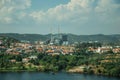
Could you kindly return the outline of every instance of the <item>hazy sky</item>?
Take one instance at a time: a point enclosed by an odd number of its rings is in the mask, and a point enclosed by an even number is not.
[[[87,34],[120,34],[120,0],[0,0],[0,33],[29,33],[42,34],[46,34],[50,33],[51,29],[50,31],[51,27],[54,34],[58,32],[58,27],[60,28],[60,32],[63,33],[71,33],[80,35]]]

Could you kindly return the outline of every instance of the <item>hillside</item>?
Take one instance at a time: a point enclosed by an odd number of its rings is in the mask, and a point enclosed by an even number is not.
[[[1,41],[0,46],[6,46],[4,47],[9,48],[12,43],[20,42],[20,41],[11,37],[5,36],[0,36],[0,43]]]

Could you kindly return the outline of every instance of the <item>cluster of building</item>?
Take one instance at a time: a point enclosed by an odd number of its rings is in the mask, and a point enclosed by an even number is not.
[[[35,41],[34,45],[33,43],[32,45],[28,40],[27,42],[22,40],[22,42],[9,43],[11,44],[9,45],[11,46],[7,47],[4,45],[2,45],[4,41],[0,40],[0,51],[4,50],[4,52],[6,52],[8,54],[17,54],[15,55],[30,53],[38,52],[39,53],[45,53],[51,55],[49,54],[53,55],[66,54],[70,54],[74,53],[75,49],[75,47],[68,45],[68,42],[67,35],[63,35],[62,37],[51,36],[51,39],[46,41]]]
[[[72,54],[76,52],[76,47],[77,46],[68,44],[68,39],[67,35],[61,35],[63,36],[58,35],[56,38],[56,36],[52,36],[51,34],[51,39],[46,41],[35,41],[35,44],[32,44],[28,42],[23,42],[25,41],[20,42],[10,43],[10,44],[9,48],[3,45],[2,46],[3,42],[4,41],[0,40],[0,51],[4,50],[7,54],[15,54],[17,55],[22,54],[38,52],[39,53],[45,53],[50,55],[54,55],[65,54],[63,55],[68,54]],[[110,51],[112,51],[114,53],[120,53],[120,46],[113,46],[115,47],[111,46],[104,46],[95,48],[91,46],[92,47],[88,47],[86,51],[91,51],[95,53],[101,53],[99,54],[104,53]]]
[[[4,40],[1,39],[0,42],[0,52],[5,52],[6,54],[19,55],[24,54],[22,55],[27,54],[29,55],[29,53],[31,54],[32,52],[32,55],[28,56],[30,57],[26,57],[22,58],[22,62],[26,63],[27,62],[32,59],[36,59],[37,57],[38,56],[34,55],[34,53],[43,53],[54,56],[54,55],[58,55],[62,54],[64,55],[69,54],[73,54],[75,50],[75,47],[71,46],[67,44],[68,42],[66,34],[65,36],[60,37],[62,38],[52,37],[48,43],[48,40],[46,41],[36,41],[34,42],[36,43],[32,44],[28,41],[23,41],[23,40],[20,42],[16,42],[10,43],[10,46],[9,47],[4,45],[6,44]],[[12,62],[16,62],[16,60],[14,59],[9,60]]]
[[[90,47],[89,46],[88,51],[93,51],[91,52],[102,54],[102,53],[111,52],[116,53],[120,53],[120,46],[113,46],[115,47],[111,46],[101,46],[103,47],[92,48],[94,47]]]
[[[50,39],[46,41],[36,41],[34,42],[36,43],[32,44],[28,41],[16,42],[10,43],[10,46],[8,47],[7,48],[4,44],[3,46],[4,41],[2,40],[0,40],[0,52],[4,51],[5,53],[10,54],[16,55],[25,54],[34,53],[32,54],[37,53],[43,53],[54,56],[54,55],[58,55],[62,54],[64,55],[68,54],[71,55],[75,53],[76,52],[76,48],[75,44],[68,44],[68,39],[67,35],[61,35],[63,36],[57,35],[59,36],[52,36],[51,34],[51,39]],[[88,52],[90,52],[88,51],[101,54],[103,53],[112,51],[114,53],[120,53],[120,46],[109,46],[95,47],[91,47],[93,46],[89,47],[85,50]],[[25,63],[32,59],[36,59],[38,57],[34,55],[32,55],[30,56],[22,59],[22,62],[26,62]],[[12,59],[11,62],[15,62],[17,60]]]
[[[59,35],[55,35],[51,34],[50,40],[49,38],[45,43],[48,45],[58,45],[56,46],[63,45],[68,45],[68,36],[64,34],[65,35],[57,34]]]

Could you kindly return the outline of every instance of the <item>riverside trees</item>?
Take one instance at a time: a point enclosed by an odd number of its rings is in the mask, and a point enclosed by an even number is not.
[[[118,54],[109,53],[97,54],[98,53],[89,54],[85,53],[69,55],[61,55],[63,54],[57,55],[50,55],[43,53],[35,53],[35,54],[37,57],[37,59],[32,59],[28,61],[30,62],[24,63],[22,62],[22,58],[25,58],[31,55],[29,54],[25,54],[25,56],[23,55],[9,55],[5,53],[0,53],[0,71],[5,70],[24,70],[28,71],[26,70],[41,71],[56,71],[54,72],[63,70],[65,71],[75,67],[78,66],[84,65],[88,67],[88,68],[85,69],[85,73],[89,73],[100,74],[114,76],[120,76],[120,56],[119,52]],[[12,61],[9,61],[13,59],[17,61],[15,62],[10,62]]]

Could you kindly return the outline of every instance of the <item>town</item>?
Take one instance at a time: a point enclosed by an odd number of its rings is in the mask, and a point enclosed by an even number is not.
[[[69,43],[68,39],[68,35],[61,35],[53,36],[51,33],[51,37],[49,40],[43,41],[34,41],[34,43],[32,43],[29,41],[24,40],[20,41],[13,38],[11,38],[7,36],[1,36],[0,39],[0,63],[1,61],[0,67],[0,71],[25,71],[23,70],[32,71],[36,70],[39,71],[56,71],[63,70],[64,68],[70,72],[84,72],[86,71],[85,69],[92,67],[90,71],[88,72],[92,73],[93,72],[97,74],[102,74],[102,71],[104,74],[103,68],[99,68],[97,72],[94,72],[97,70],[94,70],[95,66],[92,65],[98,65],[98,63],[103,66],[103,63],[109,62],[111,63],[115,62],[115,64],[119,62],[120,54],[120,45],[108,45],[101,43],[97,41],[92,41],[84,42],[80,41],[80,42]],[[114,56],[115,59],[117,59],[117,62],[112,60],[112,61],[107,58],[105,57],[110,57],[109,59],[112,59],[110,58]],[[98,62],[94,62],[94,64],[92,63],[93,57],[94,56],[96,57],[97,54],[97,57],[95,61],[97,60]],[[100,64],[98,60],[100,56],[105,56],[100,58]],[[74,68],[74,66],[79,66],[79,69],[78,67],[76,68],[78,69]],[[87,60],[88,56],[91,61]],[[69,57],[71,59],[73,60],[70,61],[69,62]],[[59,62],[62,60],[64,62]],[[59,59],[57,59],[58,57],[59,55]],[[89,56],[94,55],[91,57]],[[68,61],[68,63],[65,62]],[[116,75],[119,76],[119,74]],[[49,68],[47,67],[50,66]],[[113,74],[108,74],[111,75]],[[73,59],[71,58],[73,57]],[[66,60],[67,58],[68,60]],[[88,64],[89,62],[89,66]],[[113,67],[114,69],[114,66]],[[73,68],[75,69],[72,69]],[[119,68],[118,69],[119,71]],[[82,71],[81,70],[82,68]]]
[[[30,41],[23,40],[21,41],[14,42],[14,41],[11,43],[6,43],[7,38],[9,38],[8,36],[5,41],[3,38],[5,37],[0,37],[0,49],[1,53],[3,51],[7,53],[8,54],[12,54],[19,55],[25,53],[25,54],[30,53],[36,52],[39,53],[45,53],[49,55],[58,55],[62,54],[64,55],[68,54],[72,55],[72,54],[76,53],[76,52],[79,48],[79,51],[83,49],[84,47],[86,53],[87,52],[91,52],[99,54],[102,54],[103,53],[112,51],[114,53],[120,53],[120,45],[105,45],[97,41],[80,42],[75,42],[71,44],[70,45],[67,37],[67,35],[62,35],[62,39],[61,36],[61,34],[59,38],[58,36],[56,37],[57,36],[53,37],[52,35],[51,39],[44,41],[35,41],[34,43],[30,43]],[[5,46],[8,44],[9,44],[9,46]]]

